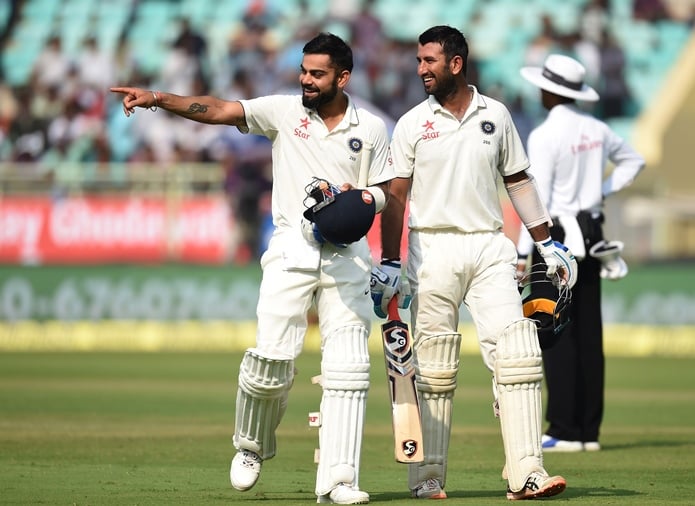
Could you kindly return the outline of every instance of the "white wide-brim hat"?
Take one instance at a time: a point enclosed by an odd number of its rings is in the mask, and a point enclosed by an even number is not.
[[[584,79],[586,72],[584,66],[574,59],[563,55],[552,54],[546,58],[543,68],[535,67],[523,67],[520,71],[523,78],[542,89],[557,95],[583,101],[589,101],[593,102],[599,100],[599,95],[592,87],[584,83]]]

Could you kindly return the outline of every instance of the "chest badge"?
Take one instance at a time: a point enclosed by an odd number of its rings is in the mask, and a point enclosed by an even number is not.
[[[495,133],[496,129],[496,128],[495,124],[490,121],[486,120],[480,123],[480,126],[483,133],[487,135],[491,135]]]
[[[350,138],[348,142],[348,146],[351,151],[356,154],[361,152],[363,147],[363,142],[361,139],[357,138]]]

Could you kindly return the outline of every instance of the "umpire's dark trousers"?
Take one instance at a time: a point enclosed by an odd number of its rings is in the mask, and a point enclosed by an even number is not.
[[[554,346],[543,350],[543,361],[547,393],[546,416],[549,426],[545,433],[555,438],[569,441],[598,442],[604,407],[605,363],[603,348],[603,332],[601,308],[601,293],[600,262],[589,255],[587,250],[587,256],[579,262],[578,279],[572,291],[571,323],[563,330]]]

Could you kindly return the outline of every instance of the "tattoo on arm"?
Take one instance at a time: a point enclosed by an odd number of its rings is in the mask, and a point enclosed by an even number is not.
[[[197,113],[203,113],[207,112],[208,108],[208,106],[203,104],[197,103],[192,103],[189,107],[187,112],[192,114]]]

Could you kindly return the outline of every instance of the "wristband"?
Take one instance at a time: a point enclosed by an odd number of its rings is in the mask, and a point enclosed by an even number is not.
[[[365,189],[370,192],[374,199],[375,205],[375,211],[378,213],[383,210],[386,204],[386,197],[384,191],[380,187],[376,186],[369,186]]]
[[[158,109],[158,104],[159,100],[158,99],[157,93],[156,91],[152,91],[152,92],[154,99],[154,104],[153,106],[149,108],[152,112],[156,112]]]

